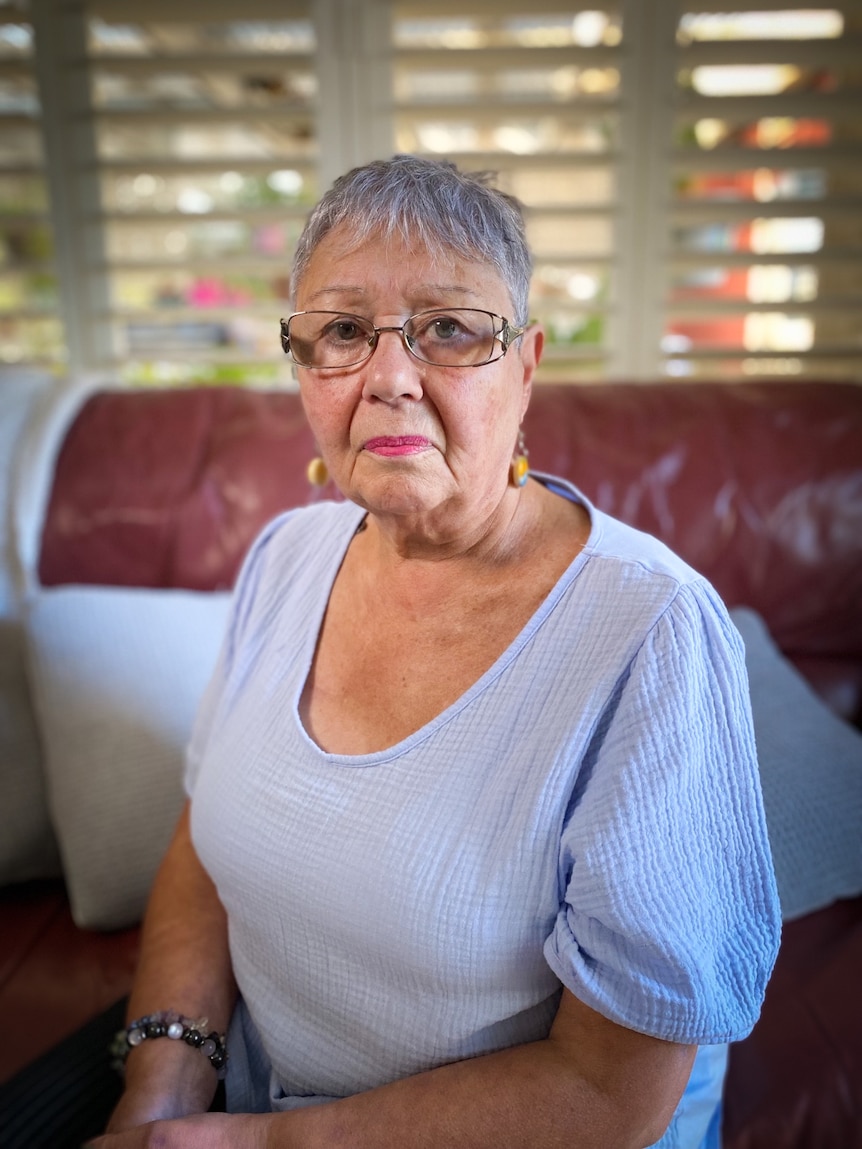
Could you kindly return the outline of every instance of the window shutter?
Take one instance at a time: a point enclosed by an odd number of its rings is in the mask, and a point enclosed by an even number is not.
[[[794,10],[786,1],[726,12],[706,12],[682,6],[675,49],[676,103],[673,130],[664,326],[661,337],[665,371],[672,376],[755,377],[763,376],[858,377],[862,355],[862,48],[862,15],[857,4]]]
[[[65,178],[78,222],[84,221],[84,234],[73,259],[83,275],[81,324],[91,337],[82,357],[100,369],[114,370],[126,381],[159,384],[187,382],[278,384],[290,376],[278,340],[278,319],[286,310],[288,258],[308,208],[318,198],[317,163],[315,40],[308,4],[254,0],[244,5],[90,0],[82,10],[63,5],[62,34],[51,42],[62,94],[54,114],[75,146],[65,150]]]
[[[53,238],[41,127],[41,107],[35,65],[34,32],[27,0],[0,3],[0,365],[35,364],[56,366],[65,359],[66,351],[60,318],[57,278],[53,255]]]
[[[534,6],[512,0],[473,3],[394,3],[393,12],[395,138],[397,150],[448,158],[466,169],[498,171],[499,185],[519,198],[526,207],[528,235],[536,258],[531,313],[544,324],[548,336],[542,377],[569,379],[601,376],[612,366],[614,296],[619,268],[615,253],[615,216],[619,193],[621,22],[617,6],[584,11],[547,1]]]
[[[503,187],[523,200],[536,263],[531,309],[549,333],[541,379],[744,378],[780,375],[859,378],[862,293],[862,15],[856,2],[795,10],[784,0],[763,0],[754,8],[702,12],[682,0],[610,0],[589,8],[545,0],[532,7],[519,0],[219,0],[0,0],[0,322],[6,359],[57,361],[138,383],[230,382],[291,386],[290,366],[279,348],[277,319],[287,310],[289,257],[308,210],[336,175],[358,163],[399,150],[450,158],[466,168],[497,170]]]

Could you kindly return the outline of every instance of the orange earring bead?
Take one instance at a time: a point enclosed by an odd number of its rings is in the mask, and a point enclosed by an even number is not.
[[[307,468],[307,478],[310,484],[316,487],[324,487],[329,480],[329,473],[325,462],[322,457],[317,456],[310,461]]]

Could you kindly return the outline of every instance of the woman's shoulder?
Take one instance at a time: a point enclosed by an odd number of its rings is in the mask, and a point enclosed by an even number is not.
[[[580,637],[592,626],[607,647],[610,633],[619,637],[622,651],[632,655],[649,636],[680,652],[688,648],[701,651],[705,635],[710,635],[709,643],[735,648],[735,634],[724,604],[712,584],[661,540],[629,525],[598,508],[571,483],[548,476],[547,485],[557,493],[581,503],[589,515],[591,525],[588,539],[564,583],[568,605],[562,616]]]
[[[657,537],[624,522],[603,511],[593,510],[594,533],[591,537],[594,555],[619,566],[626,571],[626,577],[631,577],[633,573],[640,573],[642,578],[654,577],[667,579],[680,586],[703,581],[703,576],[692,567],[667,544]]]
[[[247,554],[240,580],[248,569],[276,562],[280,564],[289,560],[313,561],[317,556],[322,557],[328,550],[342,548],[344,539],[351,537],[365,512],[354,503],[343,501],[327,501],[285,511],[268,522],[255,538]]]
[[[705,578],[660,539],[628,524],[596,506],[575,484],[559,477],[541,474],[536,476],[548,490],[583,507],[590,521],[589,533],[577,560],[568,573],[583,590],[589,584],[589,595],[608,600],[612,606],[627,601],[633,605],[640,600],[668,605],[683,588],[691,588],[696,595],[711,590]]]
[[[574,483],[559,477],[541,474],[536,476],[549,490],[583,506],[590,518],[590,532],[584,548],[585,555],[593,559],[603,559],[627,569],[625,577],[628,582],[641,571],[644,577],[651,575],[664,576],[679,584],[702,580],[701,576],[666,544],[658,538],[628,524],[596,506]]]
[[[324,502],[284,512],[268,522],[253,541],[243,561],[234,589],[233,615],[236,622],[247,621],[252,614],[267,614],[276,609],[286,595],[296,593],[301,586],[316,587],[323,584],[326,570],[340,562],[347,545],[364,513],[357,505],[347,502]]]

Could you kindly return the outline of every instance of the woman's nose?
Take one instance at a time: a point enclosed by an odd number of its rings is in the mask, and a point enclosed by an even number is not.
[[[401,328],[383,327],[378,330],[377,342],[374,352],[367,362],[363,394],[387,401],[391,401],[400,397],[419,398],[423,392],[422,377],[424,365],[408,351]]]

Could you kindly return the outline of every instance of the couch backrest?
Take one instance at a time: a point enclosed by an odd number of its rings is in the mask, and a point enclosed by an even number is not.
[[[862,387],[848,383],[770,383],[744,385],[673,383],[537,387],[524,426],[532,467],[572,478],[598,506],[662,538],[711,580],[730,605],[748,604],[762,613],[780,646],[791,656],[862,662]],[[43,534],[39,571],[42,584],[93,583],[206,589],[230,586],[249,543],[266,520],[282,509],[326,496],[309,487],[304,473],[314,445],[295,394],[206,388],[165,392],[121,391],[97,393],[83,405],[67,434],[59,456]]]
[[[247,548],[264,523],[283,509],[303,504],[315,496],[304,474],[314,446],[297,394],[220,388],[202,388],[165,391],[104,391],[91,396],[82,406],[67,433],[57,459],[54,481],[45,517],[38,575],[42,585],[77,583],[209,590],[230,588]]]
[[[571,476],[601,508],[659,537],[711,580],[729,605],[749,605],[762,614],[779,644],[788,654],[862,660],[862,387],[850,383],[768,383],[758,384],[660,383],[545,389],[527,415],[532,464]]]

